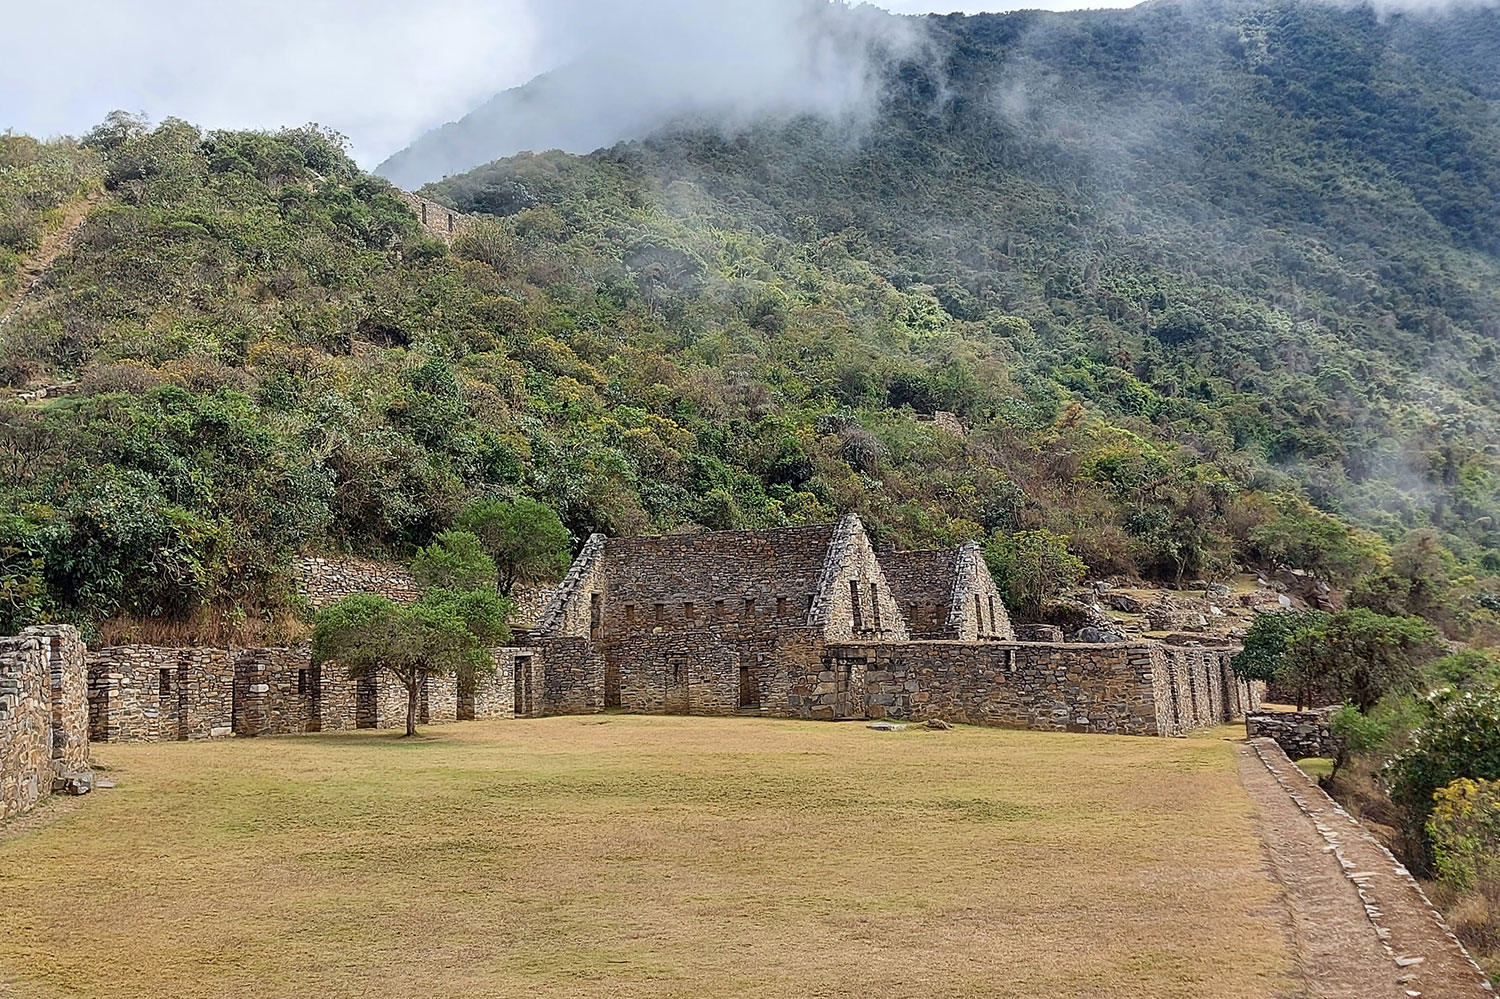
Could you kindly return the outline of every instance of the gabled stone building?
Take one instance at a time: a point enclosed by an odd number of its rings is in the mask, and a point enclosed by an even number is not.
[[[979,544],[970,542],[957,548],[906,552],[881,552],[879,560],[893,595],[904,613],[910,638],[918,640],[984,641],[1014,641],[1016,637],[999,591],[983,559]]]
[[[616,707],[646,713],[723,714],[742,712],[805,718],[931,718],[1014,727],[1164,735],[1238,717],[1258,702],[1258,692],[1229,672],[1229,651],[1134,643],[1099,645],[1018,642],[976,544],[945,550],[877,555],[857,515],[827,526],[621,539],[592,536],[525,643],[540,679],[541,698],[524,713],[571,713]]]

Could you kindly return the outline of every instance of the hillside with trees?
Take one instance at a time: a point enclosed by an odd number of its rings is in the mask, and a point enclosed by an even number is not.
[[[1423,22],[1298,3],[1145,6],[1131,11],[929,18],[937,61],[894,67],[879,117],[859,128],[811,119],[765,120],[730,136],[691,123],[593,155],[517,155],[425,191],[478,219],[451,247],[430,239],[393,188],[353,166],[337,136],[318,128],[207,133],[176,119],[153,126],[120,115],[53,153],[106,192],[73,246],[0,336],[0,381],[17,390],[60,385],[44,399],[0,398],[0,632],[37,619],[271,620],[293,602],[287,571],[295,552],[333,549],[407,560],[483,501],[531,499],[555,511],[571,536],[811,523],[858,511],[880,542],[913,547],[985,540],[997,567],[1038,538],[1094,573],[1172,582],[1225,578],[1241,566],[1302,568],[1382,614],[1424,616],[1453,638],[1490,642],[1500,605],[1495,356],[1500,294],[1498,83],[1483,40],[1500,41],[1492,10]],[[16,172],[35,142],[4,137],[0,191],[36,187],[35,198],[6,200],[8,253],[25,255],[33,214],[71,194],[66,183]]]

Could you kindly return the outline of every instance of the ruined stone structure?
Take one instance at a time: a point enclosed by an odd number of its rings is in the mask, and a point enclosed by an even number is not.
[[[542,713],[573,713],[613,707],[647,713],[728,714],[745,711],[783,717],[937,719],[1012,727],[1169,736],[1240,717],[1259,705],[1260,689],[1235,677],[1228,667],[1233,650],[1141,642],[1110,645],[1018,642],[976,545],[944,551],[876,554],[857,516],[829,525],[766,531],[705,533],[624,539],[592,537],[527,641],[542,664]]]
[[[416,215],[424,229],[429,235],[449,244],[472,223],[471,217],[416,194],[400,191],[400,195]]]
[[[910,635],[913,639],[964,641],[1014,641],[1016,637],[1000,594],[985,564],[978,543],[971,542],[955,549],[880,553],[879,561],[893,594],[904,613]]]
[[[313,609],[320,609],[348,596],[364,593],[384,596],[399,603],[410,603],[420,596],[420,588],[410,572],[399,566],[351,556],[305,556],[297,560],[296,569],[300,591]]]
[[[67,626],[29,628],[18,637],[0,638],[0,817],[7,817],[29,809],[45,794],[64,791],[84,794],[91,786],[83,646],[75,629]]]
[[[407,692],[393,677],[351,678],[334,665],[314,666],[308,646],[291,649],[186,649],[146,646],[111,647],[88,652],[88,737],[95,742],[157,742],[404,727]],[[467,686],[454,677],[428,678],[418,694],[418,722],[424,725],[513,715],[513,668],[518,657],[530,662],[534,654],[525,650],[495,650],[496,676],[480,676]]]
[[[1043,641],[1019,641],[976,544],[931,551],[877,553],[856,515],[831,524],[785,529],[588,540],[569,572],[512,647],[491,650],[494,672],[469,679],[430,678],[418,695],[419,723],[593,712],[615,707],[634,712],[725,715],[746,712],[782,717],[931,719],[1021,728],[1170,736],[1240,717],[1259,707],[1261,688],[1239,681],[1228,668],[1233,649],[1140,642],[1101,645],[1065,644],[1052,632],[1027,632]],[[60,711],[53,746],[67,758],[53,770],[86,765],[87,737],[100,742],[173,741],[403,726],[407,692],[390,676],[353,680],[336,667],[313,666],[309,649],[242,649],[123,646],[87,652],[87,708],[79,695],[39,701],[43,659],[83,683],[84,650],[62,630],[9,640],[3,665],[17,680],[0,679],[0,708],[17,721],[0,727],[6,740],[7,772],[41,772],[38,750],[20,747],[47,714]],[[420,592],[409,572],[388,565],[352,558],[305,558],[299,566],[305,594],[314,608],[362,591],[409,602]],[[24,687],[32,697],[3,697]]]
[[[1292,761],[1310,758],[1333,758],[1339,751],[1338,741],[1330,726],[1330,719],[1337,707],[1331,706],[1309,711],[1291,712],[1253,712],[1246,715],[1246,730],[1248,739],[1268,738],[1274,741]]]

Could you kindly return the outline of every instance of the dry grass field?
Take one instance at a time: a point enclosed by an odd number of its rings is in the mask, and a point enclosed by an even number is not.
[[[383,732],[194,744],[95,747],[117,785],[0,839],[0,995],[113,997],[760,996],[1270,997],[1288,991],[1288,956],[1276,919],[1276,900],[1229,744],[1211,735],[1184,741],[974,730],[878,733],[856,724],[610,716],[432,727],[412,741]]]

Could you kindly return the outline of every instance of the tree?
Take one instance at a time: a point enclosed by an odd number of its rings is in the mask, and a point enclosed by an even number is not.
[[[464,531],[446,531],[436,537],[432,544],[421,550],[412,562],[411,571],[423,589],[470,590],[490,585],[497,577],[496,562],[485,552],[482,541],[474,534]]]
[[[1247,679],[1273,680],[1295,686],[1299,708],[1319,698],[1350,703],[1366,714],[1388,693],[1417,691],[1423,685],[1423,668],[1438,652],[1437,634],[1430,624],[1415,618],[1382,616],[1362,608],[1329,614],[1318,612],[1260,614],[1247,632],[1244,649],[1231,663],[1236,672]]]
[[[1281,497],[1277,503],[1280,514],[1272,521],[1253,527],[1248,534],[1253,553],[1268,561],[1305,570],[1331,582],[1344,582],[1379,569],[1388,557],[1381,540],[1367,532],[1352,529],[1337,518],[1322,512],[1294,497]]]
[[[412,605],[402,606],[384,597],[362,594],[347,597],[317,613],[311,649],[315,666],[336,662],[354,677],[375,676],[383,672],[391,674],[407,691],[406,736],[415,735],[419,693],[426,678],[493,668],[487,650],[510,639],[509,619],[515,606],[488,588],[463,591],[433,589]]]
[[[1327,615],[1317,611],[1284,611],[1258,614],[1244,637],[1242,650],[1231,661],[1232,668],[1242,679],[1270,683],[1278,679],[1285,668],[1288,644],[1293,635],[1304,629],[1315,626]],[[1304,702],[1299,702],[1298,707],[1302,707]]]
[[[570,552],[571,536],[551,507],[523,497],[512,502],[493,500],[476,503],[465,509],[457,518],[456,528],[477,536],[496,567],[496,582],[502,595],[510,597],[516,584],[530,585],[557,581],[565,574],[571,561]]]
[[[1068,551],[1066,538],[1045,530],[1037,530],[1003,534],[997,531],[985,548],[986,561],[1008,607],[1022,616],[1036,616],[1045,604],[1082,580],[1087,572],[1085,563]]]

